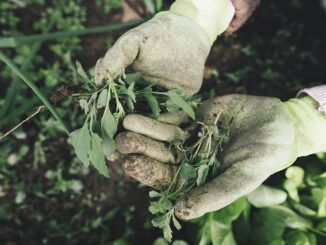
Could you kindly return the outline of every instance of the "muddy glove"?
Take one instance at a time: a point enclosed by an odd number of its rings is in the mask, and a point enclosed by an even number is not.
[[[103,58],[99,59],[95,68],[95,81],[99,85],[109,78],[114,78],[120,75],[127,66],[132,65],[133,69],[141,73],[145,79],[151,82],[156,82],[161,86],[167,89],[180,88],[184,89],[186,93],[190,95],[196,93],[201,86],[203,77],[204,65],[212,44],[218,35],[226,30],[234,15],[234,10],[233,6],[229,0],[177,0],[172,6],[170,11],[162,12],[158,13],[154,18],[139,26],[129,31],[119,38],[115,44],[110,48]]]
[[[231,203],[240,197],[246,195],[254,190],[271,175],[290,166],[297,158],[326,150],[326,119],[324,114],[318,110],[318,103],[309,97],[291,100],[285,103],[276,98],[272,98],[238,95],[229,95],[206,101],[199,107],[198,120],[208,125],[213,124],[217,114],[222,113],[219,120],[225,128],[230,128],[230,140],[223,146],[223,150],[219,157],[221,162],[221,174],[214,179],[199,187],[194,188],[184,196],[177,200],[175,209],[176,214],[179,218],[187,220],[201,216],[208,212],[220,209]],[[174,164],[178,162],[178,154],[169,150],[163,142],[170,142],[176,139],[186,139],[190,133],[176,126],[187,119],[179,115],[179,120],[169,119],[165,115],[157,121],[138,115],[130,115],[125,118],[124,127],[131,132],[124,132],[118,136],[116,142],[118,150],[127,155],[122,161],[125,172],[139,181],[156,188],[165,188],[171,181],[177,168]]]
[[[249,18],[260,3],[260,0],[232,0],[232,2],[235,8],[235,16],[227,30],[227,34],[231,34],[239,29],[247,20]]]

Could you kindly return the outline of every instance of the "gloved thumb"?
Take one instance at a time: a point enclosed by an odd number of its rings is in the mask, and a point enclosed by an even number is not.
[[[95,69],[95,82],[97,86],[101,85],[108,79],[114,79],[118,76],[123,73],[124,69],[133,63],[139,52],[140,43],[141,37],[141,33],[131,30],[119,38],[116,42],[107,52],[104,57],[99,59],[96,64]]]

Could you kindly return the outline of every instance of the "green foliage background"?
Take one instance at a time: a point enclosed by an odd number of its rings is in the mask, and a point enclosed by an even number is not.
[[[161,236],[160,231],[151,226],[148,205],[148,189],[128,179],[117,166],[113,166],[113,176],[109,181],[91,169],[85,169],[76,158],[62,128],[47,111],[43,111],[0,143],[0,244],[152,244]],[[319,1],[292,0],[288,1],[264,1],[246,26],[235,36],[219,40],[214,46],[208,61],[204,86],[201,92],[206,97],[231,93],[240,93],[279,97],[285,99],[292,98],[299,89],[323,83],[325,78],[326,50],[326,13],[321,9]],[[212,244],[216,245],[243,244],[326,244],[326,155],[321,154],[300,159],[290,168],[271,177],[264,185],[274,188],[264,188],[258,196],[243,197],[224,209],[183,225],[183,230],[174,232],[175,244]],[[80,84],[74,61],[79,60],[91,71],[96,61],[126,29],[114,32],[72,37],[40,42],[36,41],[3,50],[28,76],[49,99],[54,91],[64,83],[73,89]],[[76,30],[121,21],[122,5],[120,0],[111,1],[61,0],[54,1],[34,0],[5,0],[0,2],[0,31],[2,37],[10,37]],[[37,109],[41,102],[4,64],[0,62],[0,131],[2,135]],[[70,92],[61,89],[59,95],[65,97],[63,101],[56,103],[56,108],[67,125],[73,129],[80,127],[83,121],[78,105],[68,96]],[[149,16],[161,7],[162,2],[144,1],[144,16]],[[285,194],[287,200],[275,206],[275,200],[281,200]],[[163,7],[169,6],[167,1]]]

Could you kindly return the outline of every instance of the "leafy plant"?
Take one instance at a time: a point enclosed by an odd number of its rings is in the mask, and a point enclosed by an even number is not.
[[[228,141],[228,129],[218,128],[218,119],[220,115],[217,115],[214,125],[206,125],[203,123],[199,122],[201,129],[197,136],[197,140],[191,146],[187,146],[187,142],[176,142],[172,145],[183,153],[184,157],[179,168],[170,185],[166,190],[160,192],[152,191],[149,194],[152,200],[149,207],[149,211],[155,216],[152,220],[153,226],[163,229],[164,238],[171,243],[172,237],[171,221],[177,230],[181,229],[181,226],[174,215],[174,208],[173,203],[176,199],[196,186],[199,186],[205,183],[208,178],[215,177],[218,173],[220,164],[217,158],[223,143]]]
[[[136,103],[139,101],[147,102],[152,116],[156,119],[162,110],[171,111],[182,109],[193,119],[195,119],[195,113],[193,107],[197,103],[191,103],[192,99],[185,100],[183,97],[183,92],[179,90],[173,90],[166,92],[161,91],[153,85],[148,85],[143,82],[139,74],[121,75],[116,80],[108,79],[106,84],[98,90],[92,81],[82,67],[77,61],[77,70],[84,82],[84,88],[85,92],[73,95],[79,98],[79,103],[86,116],[85,122],[81,128],[71,133],[70,138],[77,155],[86,168],[91,164],[103,175],[109,177],[109,170],[105,162],[105,156],[112,154],[115,150],[114,138],[117,132],[119,124],[127,113],[136,111]],[[146,107],[141,110],[148,111]],[[154,87],[157,91],[153,91]]]

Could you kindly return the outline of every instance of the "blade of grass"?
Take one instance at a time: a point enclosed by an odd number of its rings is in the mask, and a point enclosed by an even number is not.
[[[19,80],[20,78],[16,76],[15,76],[10,86],[7,91],[3,106],[2,107],[0,111],[0,116],[1,120],[0,125],[1,127],[2,122],[6,119],[14,107],[16,103],[19,94],[21,90],[21,84]],[[38,42],[34,44],[33,44],[31,48],[31,52],[24,62],[22,66],[21,67],[22,73],[26,73],[31,66],[34,59],[42,44],[42,42]],[[47,27],[44,33],[48,33],[51,29],[53,27],[54,21],[52,20]]]
[[[142,20],[129,21],[131,22],[113,24],[101,26],[87,28],[79,30],[64,31],[60,32],[48,33],[36,35],[26,36],[10,37],[0,38],[0,48],[13,48],[23,44],[26,44],[38,41],[45,41],[66,38],[76,36],[86,35],[100,33],[115,31],[120,29],[127,28],[140,24],[147,19],[140,19]]]
[[[68,129],[58,114],[55,109],[43,94],[33,82],[14,64],[1,50],[0,52],[0,59],[13,70],[14,73],[25,82],[25,84],[31,88],[32,90],[39,98],[48,109],[58,122],[60,123],[64,130],[68,135],[69,137],[70,133]]]

